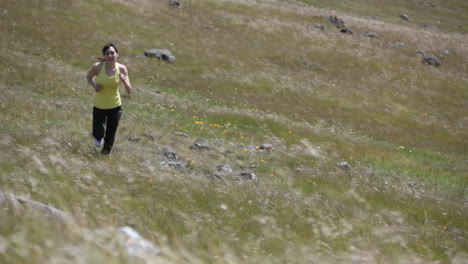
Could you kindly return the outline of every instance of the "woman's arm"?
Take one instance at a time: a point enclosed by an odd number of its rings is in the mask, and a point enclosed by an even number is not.
[[[86,77],[89,84],[93,87],[96,92],[99,92],[102,88],[102,86],[101,85],[96,83],[93,78],[95,77],[93,76],[97,76],[99,67],[99,63],[95,63],[91,68]]]
[[[120,64],[120,74],[119,76],[123,83],[127,94],[131,94],[132,90],[131,83],[130,85],[130,80],[128,75],[128,71],[125,65]]]

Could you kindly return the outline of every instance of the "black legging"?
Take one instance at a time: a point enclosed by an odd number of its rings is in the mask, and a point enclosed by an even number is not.
[[[104,148],[110,151],[113,146],[117,129],[120,119],[122,115],[122,110],[121,105],[117,107],[112,109],[101,109],[94,107],[93,110],[93,136],[99,141],[104,137]]]

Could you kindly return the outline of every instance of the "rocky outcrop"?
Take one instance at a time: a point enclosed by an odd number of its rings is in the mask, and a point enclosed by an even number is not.
[[[137,231],[132,228],[127,226],[117,228],[113,227],[107,227],[102,229],[92,230],[86,230],[85,227],[81,233],[85,239],[90,239],[92,243],[98,243],[101,249],[109,252],[109,254],[114,254],[114,251],[123,252],[128,258],[146,262],[149,259],[159,256],[160,250],[151,242],[142,237]],[[71,216],[60,210],[48,205],[19,196],[12,194],[8,195],[0,190],[0,209],[6,214],[15,212],[24,213],[29,209],[38,214],[65,222],[73,223]],[[75,251],[79,249],[80,245],[74,245]],[[110,240],[114,245],[107,245]],[[64,250],[68,250],[66,247]]]
[[[35,201],[19,196],[13,194],[7,195],[0,190],[0,204],[1,208],[10,208],[17,211],[21,211],[30,210],[48,217],[54,218],[62,221],[65,219],[66,215],[64,212],[55,208],[39,202]]]

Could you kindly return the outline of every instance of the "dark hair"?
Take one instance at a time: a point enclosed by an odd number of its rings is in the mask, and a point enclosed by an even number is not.
[[[115,50],[117,54],[118,52],[118,50],[116,46],[112,43],[109,43],[105,45],[102,49],[103,56],[104,54],[105,56],[106,51],[110,48],[113,47]]]

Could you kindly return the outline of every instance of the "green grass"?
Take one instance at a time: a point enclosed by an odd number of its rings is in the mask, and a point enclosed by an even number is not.
[[[163,254],[157,261],[167,263],[345,263],[354,258],[364,263],[456,263],[467,256],[467,156],[466,115],[468,52],[466,47],[467,7],[464,1],[431,1],[437,8],[420,7],[419,1],[286,1],[272,4],[268,1],[186,1],[182,9],[170,9],[165,1],[6,1],[0,4],[0,68],[0,190],[51,205],[70,214],[73,221],[57,223],[27,210],[5,210],[0,216],[0,263],[126,263],[130,261],[103,229],[129,225],[160,247]],[[123,98],[124,113],[112,155],[103,157],[90,141],[92,91],[84,77],[100,53],[101,47],[108,41],[114,41],[120,49],[120,61],[128,67],[135,91],[131,98]],[[149,48],[168,48],[177,58],[175,65],[134,57]],[[446,49],[452,53],[438,69],[420,64],[417,48],[440,55]],[[163,166],[163,148],[173,148],[186,168],[180,171]],[[336,13],[358,34],[352,36],[340,35],[325,18]],[[221,180],[211,178],[219,164],[226,164],[235,171]],[[192,150],[189,146],[199,138],[208,139],[213,149],[207,151]],[[235,175],[247,171],[257,174],[258,182],[239,180]],[[385,41],[406,43],[406,48],[396,49],[385,47]],[[365,31],[378,32],[379,38],[371,40],[358,35]],[[397,16],[405,12],[414,18],[414,23],[406,22]],[[346,160],[353,169],[343,171],[336,164]],[[265,144],[273,144],[273,150],[265,152],[254,149]],[[323,23],[327,29],[323,32],[313,29],[314,23]],[[423,29],[416,24],[427,24],[429,28]]]

